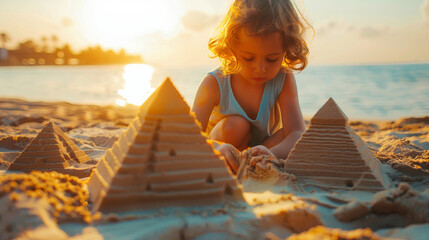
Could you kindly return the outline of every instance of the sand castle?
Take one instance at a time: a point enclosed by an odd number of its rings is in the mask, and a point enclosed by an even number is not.
[[[84,151],[80,150],[78,146],[52,121],[45,125],[44,127],[38,135],[30,142],[19,156],[12,162],[7,171],[20,171],[29,172],[34,170],[43,171],[53,171],[66,172],[65,169],[71,166],[75,163],[83,163],[90,159]]]
[[[391,187],[390,179],[381,170],[381,164],[362,140],[347,123],[348,119],[331,97],[314,116],[311,120],[310,126],[300,139],[296,144],[285,163],[286,170],[294,174],[301,180],[308,184],[330,189],[377,191],[386,189]]]
[[[117,211],[143,209],[163,206],[208,205],[222,202],[227,198],[242,200],[242,193],[235,180],[230,174],[224,162],[214,152],[212,146],[208,144],[193,116],[189,113],[190,109],[168,77],[145,102],[140,108],[138,115],[109,150],[105,154],[94,171],[88,185],[91,200],[93,204],[93,211],[102,210]]]

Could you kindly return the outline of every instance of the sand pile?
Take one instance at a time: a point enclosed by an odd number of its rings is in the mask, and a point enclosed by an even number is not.
[[[0,177],[0,198],[6,198],[13,202],[18,202],[23,201],[29,198],[34,199],[43,199],[49,206],[49,213],[57,222],[70,221],[79,221],[90,222],[92,218],[87,206],[87,201],[89,197],[85,182],[76,177],[53,172],[40,172],[34,171],[29,174],[22,173],[16,174],[8,174]],[[7,213],[2,212],[2,216]]]
[[[280,169],[283,163],[283,162],[279,160],[272,156],[266,155],[261,155],[253,156],[250,151],[238,152],[236,159],[239,159],[240,164],[239,168],[237,172],[237,178],[239,182],[243,182],[244,180],[249,179],[256,182],[260,182],[264,183],[271,184],[275,183],[278,179],[281,171]]]
[[[424,181],[424,177],[429,175],[429,117],[422,117],[418,118],[414,117],[401,119],[397,121],[385,122],[380,122],[372,123],[372,132],[366,132],[362,124],[357,122],[353,125],[357,130],[358,134],[360,134],[378,159],[385,163],[389,164],[393,168],[399,171],[402,175],[396,177],[401,181],[413,182],[420,181]]]
[[[281,185],[288,185],[292,186],[296,184],[297,180],[296,176],[288,172],[284,168],[284,159],[278,159],[272,156],[263,154],[255,155],[249,150],[241,152],[236,152],[235,156],[237,160],[240,164],[237,173],[237,178],[238,182],[242,184],[245,189],[249,191],[259,191],[256,189],[260,189],[263,191],[267,190],[270,186]],[[257,184],[258,185],[263,187],[262,188],[258,188]]]
[[[356,220],[364,217],[368,214],[399,214],[404,222],[392,222],[391,225],[396,225],[401,226],[418,223],[424,223],[429,222],[429,191],[425,191],[420,193],[412,189],[408,183],[401,183],[398,187],[376,193],[370,202],[362,202],[354,200],[345,205],[337,208],[334,212],[334,216],[341,221],[347,222]]]

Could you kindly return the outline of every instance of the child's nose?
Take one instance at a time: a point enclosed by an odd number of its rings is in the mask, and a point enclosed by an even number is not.
[[[256,61],[255,68],[255,72],[258,73],[265,73],[267,71],[267,67],[265,61],[263,61],[259,60],[261,61]]]

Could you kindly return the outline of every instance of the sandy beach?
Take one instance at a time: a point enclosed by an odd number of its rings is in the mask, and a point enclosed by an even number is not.
[[[295,185],[296,177],[286,171],[278,161],[261,158],[248,161],[260,166],[268,166],[274,177],[261,178],[259,182],[251,177],[240,181],[246,203],[229,202],[214,206],[170,207],[123,213],[98,213],[91,212],[87,186],[90,175],[73,177],[59,173],[55,174],[32,173],[8,174],[4,172],[48,122],[52,121],[91,159],[74,167],[91,171],[133,120],[138,112],[138,107],[133,106],[121,107],[71,104],[66,102],[37,102],[18,99],[0,98],[0,214],[0,239],[43,239],[47,237],[54,239],[243,239],[318,239],[322,236],[341,239],[426,239],[429,233],[429,116],[416,116],[388,121],[349,120],[350,127],[358,134],[381,163],[381,171],[391,179],[392,188],[377,192],[349,191],[338,191],[314,189],[304,191]],[[23,183],[31,183],[40,187],[34,190]],[[308,128],[312,116],[306,116],[306,124]]]

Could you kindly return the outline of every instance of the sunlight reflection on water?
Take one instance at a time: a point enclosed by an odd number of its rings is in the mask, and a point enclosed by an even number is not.
[[[213,69],[212,67],[191,67],[169,68],[140,64],[135,65],[57,66],[7,67],[0,67],[0,102],[2,97],[22,98],[35,101],[65,101],[73,103],[107,105],[118,103],[122,105],[133,104],[140,106],[143,102],[163,81],[167,76],[171,78],[174,84],[187,102],[191,106],[197,89],[205,74]],[[333,97],[337,103],[350,119],[387,119],[391,120],[408,116],[421,116],[429,114],[429,64],[403,64],[401,65],[345,66],[311,66],[301,73],[295,74],[301,108],[304,115],[310,118],[324,104],[329,97]]]
[[[155,70],[152,66],[145,64],[131,64],[124,66],[123,78],[125,82],[123,88],[118,90],[117,92],[121,97],[116,100],[116,104],[123,106],[127,104],[133,104],[138,106],[142,104],[150,95],[155,89],[151,85],[151,81]]]

